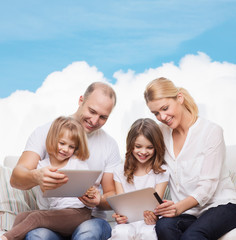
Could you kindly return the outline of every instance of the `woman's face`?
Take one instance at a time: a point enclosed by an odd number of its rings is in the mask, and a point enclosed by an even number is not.
[[[143,135],[139,135],[136,139],[134,144],[134,148],[132,153],[139,163],[144,164],[148,162],[152,157],[154,155],[155,151],[153,144],[144,136]]]
[[[182,102],[183,104],[183,97],[179,95],[176,99],[172,98],[163,98],[158,100],[150,101],[147,105],[152,113],[156,116],[157,120],[168,126],[173,129],[177,128],[181,123],[182,116],[183,112],[183,107]]]

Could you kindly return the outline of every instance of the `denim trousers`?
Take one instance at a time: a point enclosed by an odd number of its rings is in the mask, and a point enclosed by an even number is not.
[[[164,217],[159,219],[156,224],[155,229],[159,240],[217,240],[222,236],[236,227],[236,204],[229,203],[225,205],[220,205],[216,207],[211,208],[205,211],[201,216],[197,218],[194,216],[187,214],[182,214],[176,217],[170,218],[166,218]]]
[[[51,231],[50,229],[42,228],[38,228],[31,231],[26,235],[25,240],[65,240],[69,239],[76,240],[106,240],[111,237],[111,228],[109,224],[106,220],[98,218],[93,218],[91,219],[86,221],[81,224],[76,228],[71,237],[67,238],[64,237],[55,232]]]

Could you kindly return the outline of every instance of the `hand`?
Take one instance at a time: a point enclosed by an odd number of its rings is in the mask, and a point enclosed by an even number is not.
[[[115,221],[119,224],[123,224],[127,223],[128,219],[126,216],[116,214],[115,212],[112,216],[114,219],[115,217]]]
[[[94,187],[91,187],[91,188],[87,190],[87,191],[82,197],[78,197],[81,202],[85,205],[89,207],[95,207],[99,205],[101,200],[101,195],[98,189]]]
[[[92,187],[91,187],[87,190],[85,194],[88,198],[93,199],[97,197],[98,199],[100,196],[99,197],[100,193],[98,189],[94,186]]]
[[[155,212],[150,211],[146,210],[148,211],[144,211],[144,220],[147,225],[153,225],[157,223],[155,222],[159,219],[158,218],[154,213]]]
[[[68,177],[64,174],[62,173],[56,172],[58,169],[54,167],[48,166],[43,168],[34,170],[34,172],[36,176],[37,181],[42,191],[54,189],[59,187],[64,184],[68,181]]]
[[[177,209],[176,205],[173,201],[165,200],[164,199],[164,203],[161,204],[156,207],[154,211],[155,215],[159,215],[165,217],[174,217],[179,215]]]

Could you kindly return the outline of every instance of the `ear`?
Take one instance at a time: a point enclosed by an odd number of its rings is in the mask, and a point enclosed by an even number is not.
[[[184,100],[184,98],[183,93],[179,92],[177,96],[177,101],[181,104],[183,104]]]
[[[84,100],[83,96],[80,96],[79,101],[79,106],[81,106]]]

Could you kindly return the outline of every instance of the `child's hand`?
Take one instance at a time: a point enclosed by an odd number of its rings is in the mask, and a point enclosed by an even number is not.
[[[144,211],[144,220],[147,225],[153,225],[157,223],[155,222],[159,219],[158,218],[154,213],[155,212],[149,211]]]
[[[112,216],[114,219],[115,217],[115,221],[119,224],[123,224],[127,223],[128,219],[126,216],[116,214],[115,212]]]
[[[87,190],[85,194],[88,198],[93,199],[100,196],[100,194],[99,190],[95,187],[93,187],[95,186],[91,187]]]
[[[86,193],[81,197],[79,197],[79,200],[88,207],[94,207],[98,206],[101,200],[101,195],[98,189],[94,187],[90,187],[92,188],[88,189]]]

